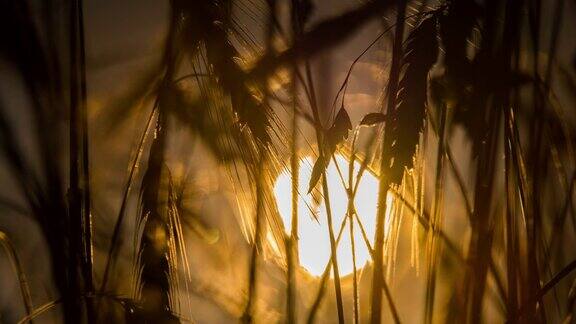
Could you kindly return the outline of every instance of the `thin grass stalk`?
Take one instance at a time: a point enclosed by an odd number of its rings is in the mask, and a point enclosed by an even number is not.
[[[383,290],[387,298],[387,299],[392,316],[393,320],[395,324],[399,324],[401,323],[398,311],[394,301],[390,290],[388,284],[387,284],[383,273],[382,276]]]
[[[359,323],[359,309],[358,286],[357,278],[356,257],[356,253],[354,231],[354,201],[355,197],[352,191],[354,187],[353,181],[354,171],[355,153],[354,148],[357,135],[355,131],[352,146],[352,155],[349,160],[348,169],[348,184],[346,189],[348,198],[347,215],[349,219],[349,223],[351,246],[353,273],[353,323]]]
[[[386,136],[385,130],[382,135],[382,156],[380,162],[380,172],[377,214],[374,247],[374,270],[372,283],[371,304],[371,324],[381,324],[381,313],[383,282],[383,275],[384,230],[387,205],[386,200],[388,190],[391,184],[390,179],[384,174],[388,167],[389,159],[385,158],[386,151],[390,146],[392,139]],[[402,55],[402,49],[404,30],[404,20],[406,5],[406,1],[399,0],[397,4],[397,8],[391,68],[390,69],[388,85],[387,112],[395,110]],[[390,127],[391,114],[387,114],[385,128]]]
[[[572,199],[573,194],[576,187],[576,175],[572,175],[571,179],[569,182],[567,190],[566,188],[565,198],[561,208],[554,221],[554,224],[552,232],[550,236],[549,251],[557,251],[563,237],[561,233],[564,229],[563,225],[564,225],[566,219],[569,214],[573,214],[570,210]],[[550,255],[547,255],[544,263],[549,266],[552,261],[552,256],[550,252]]]
[[[68,207],[66,203],[61,173],[60,146],[61,134],[55,125],[60,125],[59,107],[63,107],[66,102],[64,96],[57,98],[52,92],[51,81],[58,78],[58,71],[54,71],[53,76],[49,71],[41,38],[36,25],[36,11],[31,11],[31,1],[4,2],[0,4],[2,16],[3,37],[2,58],[15,67],[21,76],[25,92],[17,97],[30,101],[30,115],[32,124],[33,140],[36,142],[39,154],[30,156],[20,148],[21,138],[15,133],[9,118],[4,113],[0,114],[0,140],[5,161],[30,210],[31,215],[38,224],[50,251],[52,274],[55,286],[64,300],[63,313],[64,321],[74,323],[81,315],[81,305],[75,301],[79,293],[79,256],[71,245],[73,234],[80,232],[80,228],[72,228]],[[31,167],[30,157],[36,158],[34,162],[39,162],[38,171],[42,170],[42,175],[36,174],[37,168]],[[62,12],[72,17],[68,1]],[[0,103],[5,113],[6,106]]]
[[[83,241],[83,251],[85,293],[90,294],[94,293],[93,273],[93,258],[92,227],[90,177],[89,135],[88,120],[87,93],[86,68],[85,37],[84,24],[83,1],[78,0],[79,49],[80,77],[80,108],[79,115],[82,138],[82,157],[82,202]],[[86,302],[88,323],[94,323],[96,320],[95,306],[92,299],[87,299]]]
[[[330,242],[332,266],[334,278],[335,293],[338,313],[338,319],[340,324],[344,324],[344,311],[343,307],[341,287],[339,271],[337,259],[337,246],[334,234],[332,216],[332,212],[330,203],[329,190],[325,170],[323,170],[321,178],[322,178],[322,189],[327,217],[327,222]],[[309,61],[305,61],[306,76],[310,90],[312,102],[311,103],[315,125],[316,137],[318,145],[319,158],[328,160],[328,158],[324,156],[325,152],[323,142],[323,136],[321,128],[321,122],[315,93]]]
[[[93,274],[93,257],[92,232],[91,203],[89,149],[89,137],[88,118],[86,70],[85,38],[84,25],[83,4],[83,0],[78,0],[79,49],[80,79],[80,109],[79,114],[82,137],[82,188],[83,192],[82,207],[84,246],[84,257],[85,267],[84,272],[87,293],[94,293]],[[93,320],[94,311],[89,302],[88,309],[92,316],[89,315],[89,323]]]
[[[471,223],[473,220],[473,210],[466,191],[464,181],[462,176],[458,170],[456,166],[454,157],[452,151],[448,142],[444,142],[445,158],[448,158],[449,165],[456,180],[462,198],[465,202],[468,220]],[[500,296],[505,297],[507,296],[504,286],[502,278],[497,271],[496,266],[492,257],[490,257],[489,265],[491,274],[496,283]],[[430,122],[435,130],[437,131],[436,127]]]
[[[440,106],[438,137],[438,148],[436,166],[435,188],[434,199],[434,206],[433,215],[430,223],[432,228],[442,229],[442,220],[441,209],[443,202],[443,176],[445,149],[446,112],[446,105]],[[434,306],[437,268],[437,259],[441,252],[442,244],[439,244],[436,235],[436,231],[429,231],[429,240],[430,254],[428,260],[428,274],[426,292],[425,323],[432,323]]]
[[[319,289],[312,305],[306,322],[307,324],[311,324],[315,323],[315,319],[322,300],[325,292],[326,284],[328,280],[332,266],[332,259],[330,258],[322,274],[319,285]],[[349,218],[345,217],[342,222],[336,240],[336,244],[338,244],[344,231],[346,223]]]
[[[142,312],[129,315],[135,317],[134,321],[143,321],[173,323],[179,323],[178,319],[172,314],[172,307],[175,303],[170,299],[171,291],[171,278],[170,274],[173,269],[172,250],[170,244],[170,214],[169,198],[166,194],[170,186],[165,186],[167,168],[165,164],[169,133],[168,124],[168,107],[164,106],[164,99],[173,84],[174,75],[178,65],[179,57],[175,44],[176,36],[176,13],[172,9],[170,25],[163,55],[164,72],[161,83],[157,89],[158,115],[156,122],[155,136],[150,148],[147,168],[142,180],[140,196],[141,212],[139,224],[142,228],[138,253],[138,261],[137,282],[139,283],[137,295],[142,306]]]
[[[299,266],[298,225],[298,199],[299,169],[298,146],[298,119],[297,90],[298,84],[297,79],[298,67],[295,63],[292,68],[292,74],[290,88],[292,100],[292,110],[290,148],[291,188],[291,229],[286,251],[287,259],[287,323],[291,324],[296,322],[296,312],[295,297],[297,284],[296,282],[295,269]],[[292,33],[293,41],[296,42],[300,29],[298,18],[298,4],[293,0],[291,3],[291,11]]]
[[[297,248],[297,244],[296,246],[293,245],[295,241],[288,235],[285,239],[286,256],[287,260],[287,264],[286,303],[286,323],[290,324],[295,323],[296,318],[295,309],[295,297],[294,299],[296,285],[295,278],[295,263],[294,259],[296,254],[292,251]]]
[[[515,210],[516,199],[515,194],[515,190],[511,172],[512,165],[510,156],[511,147],[510,149],[511,142],[509,139],[509,133],[508,126],[509,118],[507,114],[505,117],[506,122],[505,159],[506,168],[505,169],[505,178],[507,191],[506,218],[506,259],[507,263],[506,267],[507,271],[507,288],[508,296],[506,306],[507,304],[507,310],[508,318],[512,320],[516,319],[516,312],[518,307],[517,302],[517,274],[518,256],[516,244],[517,244]]]
[[[117,219],[114,226],[110,246],[108,251],[107,258],[101,285],[99,290],[101,294],[106,290],[106,286],[108,282],[109,273],[113,269],[117,254],[120,248],[120,238],[121,228],[126,212],[128,201],[128,197],[132,188],[133,180],[135,176],[142,157],[144,143],[150,132],[154,119],[157,108],[157,104],[154,104],[154,106],[148,117],[144,131],[136,148],[136,153],[129,172],[124,189],[121,203]]]
[[[33,312],[33,305],[30,292],[29,286],[21,263],[13,244],[7,234],[0,230],[0,243],[4,248],[14,272],[18,278],[20,290],[21,292],[23,303],[27,316],[30,317]],[[28,323],[33,324],[31,320]]]
[[[307,320],[307,324],[311,324],[315,323],[316,316],[324,296],[325,291],[326,287],[326,283],[328,279],[332,264],[331,258],[323,273],[320,280],[319,288],[313,303],[310,309]]]
[[[44,304],[35,309],[32,313],[23,318],[19,321],[18,320],[17,324],[25,324],[32,323],[32,320],[38,316],[53,308],[62,303],[62,300],[58,300],[54,301],[51,301]]]
[[[287,311],[288,315],[287,320],[288,323],[295,323],[295,292],[296,294],[295,269],[299,266],[298,235],[298,192],[299,170],[299,163],[297,153],[297,120],[296,108],[294,108],[293,115],[291,143],[291,204],[292,208],[291,219],[291,231],[290,236],[286,238],[287,245],[286,248],[287,264],[288,268],[287,275]]]
[[[467,261],[469,265],[465,272],[463,284],[465,303],[460,309],[465,309],[460,319],[474,323],[480,323],[483,319],[483,305],[487,283],[487,275],[492,263],[492,243],[495,235],[494,230],[495,222],[492,210],[499,207],[492,203],[492,195],[495,188],[496,166],[500,134],[502,108],[507,107],[508,83],[494,88],[480,86],[476,95],[479,100],[479,115],[472,118],[483,119],[479,124],[483,127],[474,133],[473,139],[477,156],[476,185],[475,183],[473,215],[470,221],[471,231],[471,237],[468,249]],[[503,4],[493,1],[486,4],[481,48],[477,60],[481,67],[488,69],[498,66],[498,74],[509,75],[513,42],[513,38],[515,27],[514,10],[507,10],[514,7],[510,2]],[[494,75],[488,73],[477,77],[487,83],[493,79]],[[501,32],[508,41],[502,46],[497,43]],[[495,19],[503,11],[507,15],[501,19]]]
[[[551,37],[547,54],[549,55],[546,64],[546,68],[542,85],[542,105],[546,105],[546,97],[550,92],[552,86],[553,76],[553,63],[556,58],[556,54],[558,46],[558,40],[564,7],[564,0],[555,0],[553,7],[553,17],[550,35]],[[544,251],[544,257],[542,263],[548,270],[550,273],[551,259],[551,254],[555,251],[548,252],[544,243],[542,247]],[[553,248],[552,244],[555,240],[555,238],[561,239],[564,237],[558,233],[552,232],[552,240],[548,247]],[[562,219],[558,221],[555,220],[554,223],[559,222],[563,224],[567,213],[564,212],[556,217]],[[571,190],[571,185],[565,186],[570,188],[566,188],[570,197]],[[565,175],[560,177],[561,184],[563,179],[569,178]],[[546,143],[554,147],[555,143]],[[556,294],[555,295],[556,301],[558,302]],[[546,133],[543,129],[541,133]],[[546,239],[542,238],[543,242]]]
[[[265,196],[264,187],[266,184],[264,169],[266,168],[267,159],[267,148],[266,143],[258,142],[258,164],[256,172],[256,208],[254,238],[250,258],[250,263],[248,283],[248,299],[241,319],[243,323],[252,323],[254,319],[255,309],[257,298],[258,252],[259,247],[263,247],[261,238],[265,217],[264,213],[265,209]],[[267,0],[269,12],[266,30],[266,49],[269,54],[274,52],[272,44],[276,23],[275,13],[276,13],[276,0]],[[264,100],[265,105],[269,104],[270,92],[266,85],[263,90],[264,94]],[[286,251],[287,255],[290,256],[290,251]]]
[[[483,145],[482,145],[477,173],[477,182],[474,203],[474,207],[475,215],[472,226],[472,234],[471,245],[469,248],[469,262],[471,262],[471,271],[472,275],[469,279],[469,291],[470,295],[467,300],[469,306],[467,319],[473,323],[478,323],[482,321],[482,308],[486,283],[487,273],[490,263],[493,235],[491,228],[493,223],[488,204],[486,202],[493,189],[496,149],[498,134],[498,127],[491,128]],[[499,125],[500,115],[496,113],[492,107],[492,112],[490,125]]]
[[[298,131],[296,95],[296,81],[293,74],[292,85],[292,95],[293,105],[292,120],[291,143],[291,155],[290,159],[291,177],[291,228],[290,235],[286,238],[287,276],[287,323],[295,323],[296,319],[295,299],[296,289],[296,281],[295,270],[299,266],[298,235],[298,200],[299,166],[297,142],[298,138]]]
[[[353,323],[359,323],[359,306],[358,287],[357,276],[356,255],[356,251],[354,237],[354,218],[352,213],[350,209],[348,216],[350,224],[349,224],[351,244],[352,261],[353,269]]]
[[[470,248],[472,252],[477,251],[474,267],[476,272],[472,282],[471,310],[472,322],[479,323],[482,319],[482,308],[484,292],[486,285],[486,273],[489,266],[486,261],[492,259],[491,245],[493,234],[492,229],[494,225],[493,217],[483,201],[489,201],[494,181],[499,131],[501,124],[501,113],[504,117],[504,140],[510,139],[510,115],[510,100],[516,89],[510,86],[497,89],[494,93],[494,99],[487,107],[490,124],[490,130],[486,133],[485,143],[482,148],[477,176],[477,181],[476,196],[474,200],[476,213],[473,229],[477,231],[475,247]],[[505,8],[506,14],[503,27],[504,36],[507,41],[499,48],[502,70],[505,75],[513,71],[513,67],[516,63],[514,57],[519,55],[519,29],[521,18],[516,9],[522,5],[522,1],[510,1]],[[510,231],[508,244],[514,244],[517,240],[515,236],[516,229],[511,217],[506,217],[510,219],[506,230]],[[511,261],[515,259],[515,246],[511,246]],[[507,270],[513,272],[507,276],[514,282],[514,268]],[[505,157],[509,151],[509,143],[505,142]],[[516,292],[509,291],[508,295],[516,296]],[[509,283],[512,289],[516,288],[515,283]],[[511,301],[509,296],[508,302],[514,305],[517,301]],[[509,162],[506,156],[504,163]],[[507,179],[504,184],[509,184]]]
[[[367,248],[371,256],[371,258],[374,258],[374,250],[372,246],[369,241],[369,239],[365,229],[360,219],[356,210],[354,210],[353,216],[355,217],[357,224],[359,227],[361,231],[362,237]]]
[[[292,87],[293,108],[292,119],[291,146],[291,156],[290,160],[291,170],[291,205],[292,209],[291,216],[291,232],[288,241],[288,249],[286,253],[288,258],[288,290],[287,295],[288,319],[288,323],[295,323],[295,311],[294,298],[296,285],[294,271],[299,266],[298,235],[298,190],[299,178],[298,139],[298,129],[296,95],[296,81],[293,76]]]
[[[547,282],[542,287],[535,295],[529,297],[529,301],[520,307],[518,313],[518,319],[523,320],[529,319],[534,304],[540,300],[562,280],[572,273],[576,268],[576,260],[573,260],[563,268]]]
[[[467,211],[468,221],[472,222],[473,217],[473,213],[472,208],[467,195],[462,177],[458,171],[455,164],[454,159],[451,152],[450,146],[445,142],[445,156],[448,160],[453,174],[457,181],[460,193],[465,201],[467,207]],[[508,296],[506,288],[504,286],[504,282],[501,275],[498,272],[492,256],[490,256],[489,263],[489,269],[493,279],[494,279],[499,295],[505,300],[507,300]]]
[[[472,237],[469,249],[469,262],[471,262],[471,270],[472,276],[469,277],[469,294],[467,301],[469,306],[468,309],[467,319],[472,323],[481,323],[483,316],[483,304],[485,291],[487,283],[487,274],[490,264],[493,236],[493,218],[488,201],[494,187],[495,162],[499,129],[497,126],[501,124],[500,114],[497,113],[498,103],[491,103],[487,108],[491,111],[490,116],[489,125],[493,125],[496,127],[490,127],[480,151],[479,165],[476,176],[477,180],[474,202],[474,217],[472,225]]]
[[[255,306],[257,295],[257,281],[258,251],[261,244],[261,239],[264,214],[262,215],[264,211],[264,174],[263,170],[265,166],[266,154],[263,147],[261,145],[259,155],[258,168],[256,171],[256,203],[255,224],[254,235],[250,257],[248,284],[248,295],[247,302],[242,315],[241,320],[244,323],[253,323],[253,317],[255,310]]]
[[[69,226],[70,243],[69,250],[69,282],[71,288],[65,302],[65,314],[68,322],[80,322],[82,317],[81,312],[82,307],[79,299],[75,296],[81,293],[83,289],[89,289],[91,281],[87,275],[92,272],[88,268],[85,243],[85,224],[83,208],[83,184],[81,164],[82,145],[80,141],[83,135],[82,111],[84,107],[84,94],[81,89],[82,79],[85,75],[80,72],[81,68],[80,39],[80,0],[72,0],[70,10],[70,102],[69,145],[69,189],[68,196],[70,221]],[[84,287],[80,286],[82,280]]]
[[[167,117],[165,112],[159,112],[156,128],[156,135],[149,154],[148,165],[143,181],[141,195],[142,212],[141,219],[143,231],[140,243],[139,258],[141,270],[140,276],[140,300],[146,313],[142,315],[149,320],[156,321],[164,317],[170,309],[169,251],[168,240],[169,236],[165,204],[162,185],[165,154],[167,139]]]
[[[421,197],[422,190],[424,181],[423,182],[424,158],[422,146],[417,149],[415,167],[412,174],[413,192],[412,190],[413,198],[412,206],[414,206],[413,210],[421,217],[423,213],[422,208],[423,199]],[[411,224],[410,242],[411,252],[410,266],[415,269],[416,276],[419,276],[420,272],[420,248],[418,239],[419,237],[418,222],[416,222],[416,217],[412,217]],[[426,134],[428,127],[428,123],[425,123],[425,127],[423,133]],[[421,143],[423,144],[427,141],[423,139]]]
[[[518,300],[518,267],[520,260],[518,249],[518,241],[519,243],[516,215],[516,184],[514,180],[514,174],[513,154],[515,142],[513,136],[513,108],[504,107],[504,137],[505,171],[506,209],[505,231],[506,251],[507,287],[506,309],[508,319],[513,322],[517,320]],[[512,102],[512,106],[518,106],[520,102],[519,90],[514,88]],[[514,60],[515,69],[517,70],[519,66],[519,58],[517,54]],[[520,45],[516,44],[517,48]]]
[[[529,189],[527,183],[526,183],[528,179],[526,175],[525,164],[523,156],[522,148],[519,142],[520,137],[519,133],[518,124],[515,119],[515,110],[513,105],[511,108],[511,113],[507,116],[510,120],[508,125],[507,125],[510,130],[508,135],[511,142],[511,146],[510,157],[514,172],[513,176],[515,180],[515,192],[518,196],[518,212],[522,218],[519,221],[519,226],[527,223],[527,212],[526,210],[529,205]],[[518,291],[517,296],[519,303],[524,303],[526,299],[524,296],[526,291],[530,291],[530,289],[526,283],[521,267],[517,267],[515,275],[519,284],[517,286]],[[517,265],[521,264],[520,255],[518,255]],[[515,316],[518,317],[518,310],[517,308]],[[512,298],[509,292],[509,298]]]
[[[536,294],[540,288],[539,267],[537,259],[537,244],[540,221],[540,208],[541,204],[540,195],[540,188],[539,184],[541,168],[541,162],[540,156],[542,148],[543,108],[543,98],[536,82],[533,83],[532,102],[533,116],[530,122],[530,145],[528,158],[531,163],[528,173],[531,180],[532,186],[528,188],[531,199],[530,200],[531,205],[527,206],[527,226],[528,252],[528,280],[527,284],[528,296],[532,296]],[[541,42],[540,36],[542,0],[528,1],[529,12],[530,20],[529,18],[532,46],[532,62],[533,76],[536,81],[539,77],[540,66],[539,62]],[[534,316],[542,316],[543,304],[540,302],[540,312],[536,308],[536,304],[533,305]]]
[[[562,322],[563,324],[567,324],[572,323],[574,316],[574,306],[576,302],[576,280],[574,280],[571,285],[570,288],[567,299],[566,305],[567,313],[564,318]]]
[[[70,165],[70,185],[69,190],[70,216],[73,222],[77,222],[77,229],[81,229],[81,213],[80,197],[79,168],[80,144],[78,143],[81,133],[78,119],[79,109],[79,91],[78,86],[79,82],[78,69],[78,50],[77,46],[78,32],[78,21],[77,16],[78,8],[78,4],[77,0],[73,0],[70,15],[71,22],[70,31],[70,53],[71,57],[70,78],[70,131],[69,135]],[[75,241],[70,248],[76,249],[78,246]],[[73,259],[77,254],[73,249],[72,253]],[[75,235],[82,232],[72,232],[71,235]]]
[[[352,204],[348,206],[351,217],[350,218],[351,236],[353,260],[354,278],[353,276],[354,310],[354,318],[357,323],[358,321],[359,303],[358,299],[357,276],[356,272],[355,249],[355,241],[353,231],[353,223],[355,218],[363,236],[364,242],[371,256],[372,260],[374,260],[374,251],[369,241],[361,221],[354,205],[354,198],[348,201],[352,201]],[[382,272],[382,287],[387,299],[390,308],[394,323],[399,324],[400,322],[400,318],[389,288]],[[349,174],[349,184],[347,188],[348,194],[355,197],[355,192],[349,188],[358,187],[353,185],[352,178],[353,176]],[[353,162],[355,159],[354,151],[353,151],[349,165],[349,171],[353,172]],[[354,142],[355,143],[357,133],[355,133]],[[341,234],[340,232],[337,242],[338,242]],[[346,220],[349,217],[345,217]]]
[[[34,186],[35,179],[31,179],[31,173],[28,168],[20,158],[19,148],[17,146],[17,142],[13,136],[14,132],[5,119],[3,114],[0,114],[0,140],[4,154],[10,157],[10,169],[16,176],[19,188],[29,204],[35,217],[42,215],[43,209],[41,204],[36,201],[37,190]],[[66,252],[60,255],[53,253],[52,256],[54,279],[57,286],[63,296],[67,296],[68,290],[71,286],[68,274],[64,272],[70,261]],[[66,239],[53,235],[51,224],[41,223],[49,245],[52,251],[64,251],[65,247],[64,243]],[[19,261],[13,258],[9,261],[17,266],[15,269],[17,274],[22,274],[19,279],[20,281],[20,288],[24,289],[23,296],[30,295],[29,290],[23,282],[24,274]],[[17,256],[11,243],[7,243],[8,236],[0,231],[0,237],[1,243],[7,250],[9,258],[13,255]],[[66,298],[65,310],[69,309],[69,303],[71,298]],[[64,312],[65,320],[69,318],[70,313]],[[63,211],[65,207],[59,206],[58,210]],[[60,234],[67,229],[62,228]],[[39,218],[40,222],[45,219]],[[24,215],[28,212],[24,210]],[[55,272],[59,270],[63,273]],[[49,205],[48,207],[54,207]],[[53,212],[53,210],[48,211]],[[61,238],[61,240],[56,239]]]
[[[468,221],[471,221],[473,214],[472,206],[468,197],[468,194],[466,190],[465,185],[464,179],[456,166],[455,158],[448,143],[445,143],[445,156],[448,160],[449,165],[453,175],[458,185],[459,191],[466,206],[466,212]]]

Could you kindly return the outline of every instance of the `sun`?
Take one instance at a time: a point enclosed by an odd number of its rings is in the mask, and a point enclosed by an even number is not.
[[[313,202],[312,194],[307,194],[307,188],[310,180],[313,163],[311,157],[300,160],[299,177],[299,204],[298,209],[299,259],[301,266],[314,275],[321,275],[326,267],[331,253],[324,201],[317,207]],[[378,179],[369,172],[365,172],[360,182],[355,200],[355,206],[369,242],[373,246],[378,196]],[[332,160],[326,171],[333,221],[333,228],[336,236],[339,232],[346,213],[348,199],[336,166]],[[278,208],[286,230],[289,234],[291,227],[291,178],[288,171],[284,171],[277,178],[274,189]],[[337,249],[338,264],[341,275],[346,275],[353,272],[350,231],[347,223]],[[370,254],[364,240],[362,231],[355,221],[354,235],[356,262],[357,268],[361,268],[370,258]],[[335,159],[342,173],[346,176],[349,162],[346,158],[337,154]],[[355,174],[360,168],[361,164],[355,161],[354,166]]]

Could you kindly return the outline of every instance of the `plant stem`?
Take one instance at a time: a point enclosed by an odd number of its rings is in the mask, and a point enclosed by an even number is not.
[[[371,324],[381,324],[381,313],[383,278],[383,263],[384,231],[385,217],[387,206],[386,200],[388,189],[391,183],[390,178],[385,175],[385,172],[388,168],[389,158],[386,158],[386,153],[392,140],[384,131],[382,143],[382,155],[380,165],[380,174],[377,216],[375,239],[375,247],[374,270],[372,283],[371,306]],[[393,46],[392,61],[389,77],[388,89],[387,114],[385,128],[390,127],[391,117],[391,113],[396,106],[397,91],[400,69],[404,28],[404,17],[406,6],[406,1],[399,0],[397,7],[397,13],[395,27],[395,34]]]
[[[332,259],[329,260],[324,270],[320,280],[319,289],[310,310],[307,321],[307,324],[311,324],[314,323],[315,317],[318,309],[322,300],[325,290],[326,282],[327,282],[332,265]],[[340,225],[340,228],[336,239],[336,243],[338,244],[344,231],[344,228],[349,218],[345,217]]]
[[[287,323],[291,324],[296,322],[295,296],[297,284],[296,282],[295,269],[299,266],[298,225],[298,195],[299,173],[298,146],[298,117],[297,94],[297,88],[298,84],[297,79],[298,68],[295,63],[292,68],[291,89],[292,105],[291,138],[290,144],[291,154],[290,160],[291,176],[291,205],[292,209],[291,216],[291,230],[290,235],[287,239],[287,248],[286,252],[287,258]],[[295,42],[299,34],[300,27],[298,21],[297,3],[292,1],[291,15],[292,23],[292,32],[293,42]]]
[[[344,314],[340,279],[337,258],[337,247],[333,229],[332,212],[330,203],[329,190],[325,170],[323,170],[322,177],[322,189],[325,202],[325,208],[327,216],[327,221],[331,251],[331,258],[333,266],[334,282],[339,324],[344,324]],[[313,83],[309,61],[306,60],[305,67],[312,100],[311,104],[316,127],[315,127],[320,159],[326,158],[324,149],[320,118]]]
[[[255,310],[255,306],[257,291],[257,281],[258,251],[261,241],[264,211],[265,197],[264,187],[266,183],[264,176],[264,171],[266,167],[267,155],[267,149],[266,144],[258,141],[258,164],[256,172],[256,207],[255,228],[254,241],[252,245],[249,274],[249,291],[248,300],[242,316],[242,322],[247,323],[252,323]],[[268,53],[274,53],[273,45],[272,43],[274,35],[276,23],[275,12],[276,14],[276,0],[267,0],[269,12],[266,28],[266,49]],[[270,92],[265,83],[263,91],[264,95],[264,105],[269,105]]]
[[[28,283],[21,263],[17,253],[12,242],[6,233],[0,230],[0,243],[4,248],[15,273],[17,275],[23,301],[24,307],[26,311],[26,314],[29,318],[33,312],[33,305],[30,292]],[[28,323],[33,324],[32,319]]]
[[[349,225],[350,233],[351,247],[353,270],[353,308],[354,322],[355,324],[359,323],[359,310],[358,289],[357,276],[356,259],[356,255],[354,231],[354,214],[355,210],[354,205],[355,196],[352,190],[354,187],[353,179],[354,173],[355,149],[354,149],[357,136],[357,132],[354,132],[352,147],[352,152],[350,160],[349,158],[348,171],[348,183],[346,188],[348,201],[347,212],[347,216],[349,219]]]
[[[263,222],[264,202],[265,198],[263,188],[264,183],[263,172],[265,164],[265,150],[262,145],[260,149],[260,154],[256,176],[256,204],[255,227],[254,240],[252,244],[252,248],[250,257],[249,280],[249,286],[248,299],[241,319],[243,323],[252,323],[257,291],[257,277],[258,255],[259,246],[260,246]]]
[[[446,106],[441,106],[438,134],[438,148],[436,166],[435,188],[434,197],[434,205],[433,216],[430,224],[433,229],[442,229],[442,223],[441,207],[443,203],[443,174],[445,150]],[[442,244],[439,244],[436,235],[436,230],[429,231],[430,245],[430,251],[428,269],[428,275],[426,293],[425,323],[432,323],[434,306],[436,281],[437,265],[437,259],[441,252]]]
[[[68,321],[81,321],[81,308],[76,295],[84,291],[93,292],[92,275],[92,263],[91,230],[88,171],[88,151],[86,101],[85,58],[82,13],[82,0],[72,0],[70,8],[70,102],[69,147],[70,172],[69,177],[69,193],[70,241],[69,282],[73,288],[69,292],[71,301],[67,312],[69,316]],[[90,301],[86,301],[88,322],[92,322],[94,318],[94,312]],[[70,303],[65,302],[65,306]]]

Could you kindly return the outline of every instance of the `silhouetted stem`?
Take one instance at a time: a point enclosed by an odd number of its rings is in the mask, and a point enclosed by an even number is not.
[[[256,204],[255,229],[250,258],[250,263],[248,283],[248,299],[241,319],[243,323],[252,323],[257,292],[257,277],[258,255],[258,250],[261,243],[261,238],[263,222],[264,202],[264,194],[263,187],[264,183],[263,174],[263,170],[265,163],[265,156],[266,154],[262,148],[261,148],[256,177]]]
[[[381,319],[382,291],[383,287],[383,258],[385,217],[387,206],[387,193],[391,183],[388,175],[384,174],[389,168],[389,158],[384,155],[381,158],[380,168],[381,172],[379,181],[378,204],[375,235],[374,250],[374,270],[372,283],[371,304],[371,324],[381,324]],[[393,46],[392,61],[389,75],[386,126],[388,128],[392,119],[389,117],[391,112],[396,108],[398,82],[400,74],[400,66],[402,54],[402,48],[404,29],[404,18],[406,5],[406,1],[400,0],[397,7],[395,30],[395,34]],[[386,133],[383,133],[382,146],[382,150],[383,154],[387,154],[388,147],[393,139],[386,137]]]
[[[8,258],[18,279],[24,306],[27,316],[30,317],[33,312],[33,305],[30,292],[28,283],[19,258],[13,245],[10,239],[4,232],[0,231],[0,243],[4,248],[6,252],[9,257]],[[32,324],[31,319],[28,323]]]
[[[296,316],[295,297],[297,284],[296,281],[295,270],[299,264],[298,227],[298,195],[299,173],[298,144],[298,117],[297,94],[297,64],[292,67],[291,89],[292,105],[291,135],[290,144],[291,154],[290,158],[291,180],[291,223],[290,236],[286,238],[287,273],[287,323],[291,324],[296,322]],[[292,21],[292,33],[293,41],[295,41],[299,33],[297,6],[298,4],[292,1],[291,15]]]
[[[344,315],[340,279],[337,258],[337,248],[333,230],[332,213],[330,202],[329,191],[326,176],[326,171],[323,169],[322,178],[322,189],[325,202],[325,206],[327,217],[327,221],[331,251],[331,256],[333,267],[332,267],[334,275],[335,291],[338,315],[339,323],[344,324]],[[320,128],[321,123],[313,84],[310,66],[308,62],[306,62],[306,75],[309,84],[312,100],[311,104],[316,126],[316,134],[319,151],[319,158],[324,158],[323,138],[322,130]]]
[[[156,102],[148,117],[144,131],[136,148],[136,154],[132,163],[130,169],[124,188],[121,205],[119,210],[117,219],[114,226],[110,245],[107,256],[102,282],[100,288],[100,293],[103,293],[106,289],[110,270],[112,269],[120,247],[119,243],[121,228],[125,215],[129,195],[132,187],[133,179],[135,175],[142,156],[144,143],[149,133],[154,120],[154,116],[157,109],[157,104]]]
[[[320,280],[319,289],[317,293],[313,303],[310,309],[309,316],[308,314],[307,324],[311,324],[314,323],[315,317],[319,308],[321,302],[324,295],[326,283],[329,277],[330,272],[332,265],[332,259],[329,260],[324,270]],[[338,245],[344,230],[346,223],[349,220],[346,216],[341,223],[340,227],[336,241],[336,245]]]
[[[354,186],[353,180],[355,155],[354,149],[356,141],[357,136],[357,132],[354,132],[354,135],[352,145],[352,155],[349,160],[348,167],[348,183],[346,188],[348,201],[347,211],[347,215],[346,215],[349,219],[350,238],[351,242],[351,247],[353,270],[353,306],[354,322],[355,324],[359,323],[359,310],[358,289],[357,276],[356,259],[356,255],[354,231],[354,214],[355,210],[354,205],[355,196],[352,191],[352,189]]]

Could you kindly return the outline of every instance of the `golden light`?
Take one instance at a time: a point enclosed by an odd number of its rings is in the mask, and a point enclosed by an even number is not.
[[[299,178],[299,199],[298,214],[299,252],[300,264],[313,275],[321,275],[329,260],[331,251],[330,246],[326,214],[324,202],[318,206],[314,206],[312,195],[307,194],[307,188],[310,180],[313,163],[312,159],[306,158],[300,161]],[[368,239],[372,246],[375,228],[378,191],[378,179],[366,171],[360,182],[355,200],[356,210],[365,230]],[[329,190],[334,232],[337,236],[346,213],[348,198],[335,164],[332,160],[326,171]],[[283,171],[277,179],[274,188],[279,211],[283,220],[286,231],[290,233],[291,225],[291,177],[288,171]],[[347,223],[338,246],[337,253],[339,268],[341,275],[351,274],[353,270],[350,231]],[[356,263],[358,270],[371,258],[357,222],[354,223],[354,238],[356,254]],[[336,155],[336,161],[346,180],[349,160],[340,155]],[[355,175],[360,168],[360,163],[354,162]],[[316,212],[317,220],[312,214],[311,208]],[[390,208],[390,199],[387,207]]]

